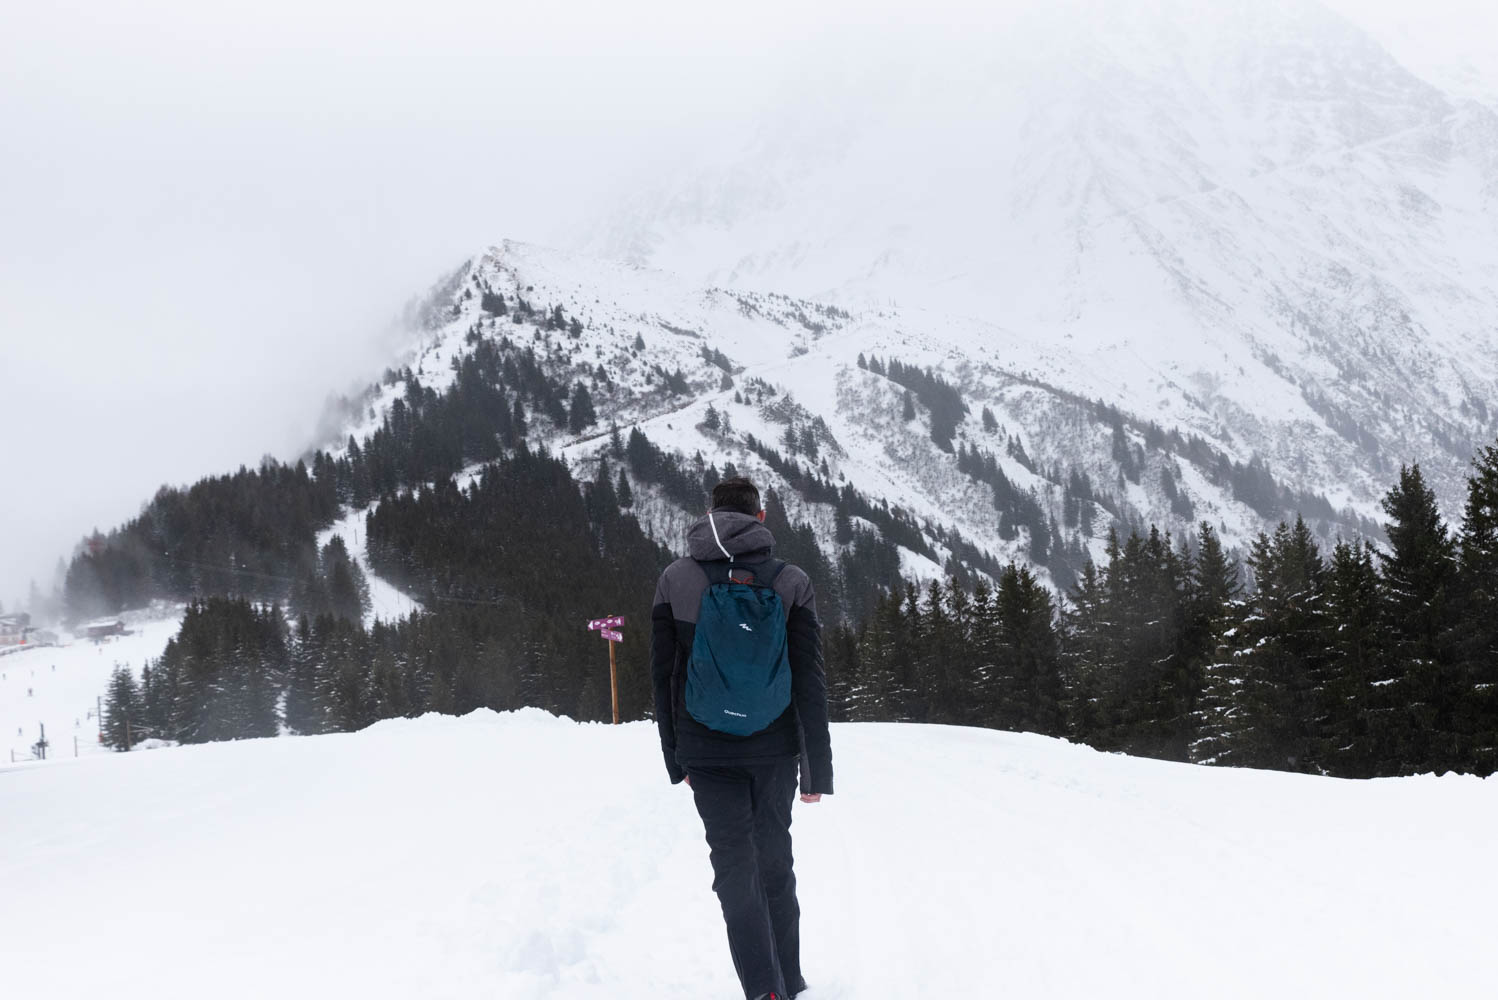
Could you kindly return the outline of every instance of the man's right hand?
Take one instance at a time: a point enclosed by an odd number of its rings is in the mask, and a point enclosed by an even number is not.
[[[812,804],[820,802],[822,797],[822,793],[812,793],[808,794],[800,794],[800,801],[804,803]]]

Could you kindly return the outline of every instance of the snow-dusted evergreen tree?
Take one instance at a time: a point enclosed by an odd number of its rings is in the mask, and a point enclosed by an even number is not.
[[[1385,636],[1381,627],[1379,581],[1371,544],[1339,541],[1333,550],[1326,574],[1325,602],[1327,633],[1320,735],[1323,745],[1319,756],[1323,771],[1345,777],[1371,777],[1374,773],[1373,728],[1377,726],[1380,695],[1372,683],[1384,673]]]
[[[598,421],[591,396],[586,386],[580,381],[575,383],[569,409],[569,418],[568,427],[570,432],[578,435]]]
[[[1478,452],[1468,484],[1468,493],[1460,533],[1461,622],[1455,637],[1467,691],[1463,705],[1462,729],[1469,734],[1470,763],[1475,772],[1486,774],[1498,769],[1498,446],[1487,446]]]
[[[1224,633],[1235,619],[1233,609],[1242,592],[1241,571],[1237,560],[1224,551],[1219,535],[1207,522],[1199,524],[1199,538],[1196,555],[1190,566],[1189,575],[1188,644],[1196,656],[1204,660],[1214,656]]]
[[[881,595],[875,606],[860,649],[860,665],[853,694],[851,716],[854,721],[909,721],[909,694],[914,642],[905,612],[911,603],[902,587],[888,594]]]
[[[1459,600],[1456,545],[1441,517],[1433,491],[1424,482],[1418,464],[1401,468],[1399,481],[1382,500],[1390,551],[1381,555],[1384,604],[1383,617],[1389,644],[1388,672],[1382,683],[1385,711],[1380,713],[1378,774],[1408,774],[1415,768],[1443,770],[1459,768],[1465,755],[1455,730],[1464,692],[1455,639]]]
[[[1224,553],[1218,533],[1205,521],[1199,525],[1200,541],[1192,568],[1186,642],[1192,658],[1198,686],[1196,700],[1191,709],[1192,721],[1188,759],[1197,762],[1211,762],[1222,752],[1224,735],[1233,729],[1238,684],[1226,648],[1232,641],[1243,610],[1241,576],[1238,562]]]
[[[1314,734],[1318,712],[1316,687],[1324,657],[1324,567],[1312,533],[1299,516],[1293,527],[1282,523],[1272,537],[1261,533],[1252,545],[1249,563],[1256,586],[1230,647],[1230,658],[1211,672],[1213,687],[1208,703],[1232,706],[1217,735],[1199,748],[1197,757],[1228,765],[1297,770],[1313,770],[1319,745]]]
[[[406,684],[402,661],[396,650],[395,644],[380,634],[391,627],[382,622],[376,622],[371,639],[372,654],[368,680],[369,687],[366,708],[370,721],[399,717],[407,714],[411,707]],[[507,701],[513,702],[513,697]]]
[[[1063,638],[1062,673],[1066,688],[1065,707],[1071,737],[1080,741],[1090,741],[1102,727],[1102,692],[1114,661],[1113,655],[1111,610],[1106,589],[1106,573],[1099,570],[1089,559],[1084,566],[1078,583],[1069,596],[1069,605],[1062,615]],[[1117,536],[1110,532],[1108,544],[1110,554],[1117,552]]]
[[[1102,613],[1093,612],[1102,634],[1081,640],[1097,657],[1085,679],[1092,717],[1090,740],[1105,748],[1170,759],[1185,759],[1194,722],[1188,713],[1195,700],[1187,657],[1181,643],[1186,606],[1189,567],[1172,547],[1169,538],[1153,528],[1146,539],[1133,533],[1121,546],[1111,532],[1108,544],[1109,563],[1100,573],[1098,593]]]
[[[914,636],[914,696],[911,711],[913,721],[930,722],[947,717],[954,712],[960,700],[960,685],[955,658],[959,650],[961,626],[947,609],[941,584],[933,580],[926,585],[924,600],[919,606],[911,604],[910,628]]]
[[[128,666],[116,664],[110,678],[103,705],[102,733],[104,745],[119,751],[127,751],[142,740],[143,705],[140,691],[133,674]]]
[[[846,623],[838,622],[823,631],[828,693],[829,717],[833,722],[846,722],[853,718],[856,706],[860,660],[857,634]]]
[[[322,708],[326,727],[330,731],[351,731],[361,728],[374,720],[369,708],[370,696],[369,673],[370,665],[362,635],[357,624],[346,619],[324,616],[313,623],[313,631],[322,656],[322,664],[317,680],[316,701]]]
[[[966,702],[961,720],[968,724],[994,726],[1001,713],[999,689],[1001,630],[994,590],[984,578],[975,581],[967,615],[971,623],[965,651],[967,655]]]
[[[158,664],[171,690],[170,720],[166,736],[188,743],[275,735],[277,727],[275,707],[286,664],[285,626],[278,608],[258,607],[243,599],[212,598],[188,606],[179,635],[169,642]]]
[[[341,535],[334,535],[322,548],[315,563],[292,587],[292,605],[297,612],[313,619],[329,614],[355,621],[361,621],[369,606],[368,584],[363,572],[353,560]]]
[[[322,668],[321,649],[311,631],[307,617],[303,615],[298,621],[290,652],[283,708],[285,726],[293,733],[307,735],[323,732],[323,713],[317,699],[317,679]]]
[[[1027,568],[1010,563],[1000,575],[994,602],[998,631],[995,647],[997,676],[994,681],[1005,716],[996,721],[998,727],[1058,736],[1064,731],[1063,699],[1054,606],[1050,593]]]
[[[160,660],[146,662],[142,667],[140,684],[141,712],[146,732],[152,736],[166,738],[169,734],[171,718],[171,681]]]

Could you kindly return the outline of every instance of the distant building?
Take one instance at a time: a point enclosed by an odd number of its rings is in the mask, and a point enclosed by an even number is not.
[[[84,624],[75,630],[75,634],[80,637],[92,640],[100,640],[109,636],[127,634],[123,621],[119,619],[104,619]]]
[[[29,627],[30,618],[28,614],[21,613],[17,614],[0,615],[0,646],[14,646],[26,644],[28,633],[32,631]]]

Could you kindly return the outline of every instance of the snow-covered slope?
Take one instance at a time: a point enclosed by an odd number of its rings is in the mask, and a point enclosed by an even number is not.
[[[117,664],[131,667],[138,680],[144,663],[159,656],[180,625],[183,609],[179,606],[159,604],[121,615],[130,634],[95,642],[67,637],[64,645],[36,647],[0,656],[0,763],[28,759],[44,724],[52,758],[73,757],[76,750],[80,755],[98,752],[99,724],[93,716],[98,699],[104,697],[110,675]]]
[[[578,725],[533,711],[384,722],[358,734],[224,743],[0,768],[0,947],[6,996],[85,998],[289,997],[726,1000],[737,994],[699,823],[685,788],[667,783],[652,725]],[[1273,773],[1206,769],[1112,756],[1034,736],[933,726],[835,725],[839,794],[794,812],[808,1000],[866,1000],[871,997],[1040,998],[1487,997],[1498,974],[1488,910],[1498,884],[1488,848],[1498,809],[1488,781],[1452,777],[1350,782]]]
[[[368,628],[377,620],[395,622],[423,609],[419,602],[375,573],[369,563],[365,530],[365,519],[370,510],[354,511],[345,510],[339,520],[317,535],[317,544],[319,549],[328,544],[334,536],[341,537],[351,556],[363,574],[368,587],[369,603],[365,612],[363,624]]]
[[[1216,428],[1237,454],[1258,453],[1279,473],[1369,509],[1400,463],[1418,459],[1451,505],[1474,446],[1498,434],[1498,118],[1490,104],[1450,95],[1412,74],[1362,31],[1312,0],[1034,0],[909,28],[892,47],[886,30],[854,27],[822,49],[744,141],[673,172],[631,199],[580,245],[594,253],[669,269],[705,284],[785,292],[860,308],[891,303],[986,321],[931,320],[962,357],[976,361],[990,348],[1019,368],[1059,360],[1064,384],[1165,424]]]

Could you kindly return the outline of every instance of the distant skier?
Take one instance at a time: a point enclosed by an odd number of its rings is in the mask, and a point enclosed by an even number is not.
[[[688,557],[673,562],[661,575],[654,600],[651,656],[654,703],[668,773],[673,784],[686,780],[704,826],[733,961],[747,999],[783,1000],[807,989],[800,967],[799,912],[789,829],[799,773],[802,803],[816,803],[834,788],[820,632],[811,580],[803,570],[773,558],[774,538],[763,523],[764,511],[757,488],[747,479],[734,477],[713,488],[709,513],[687,529]]]

